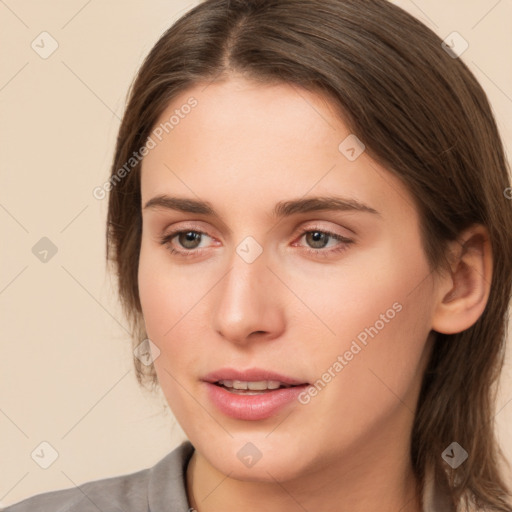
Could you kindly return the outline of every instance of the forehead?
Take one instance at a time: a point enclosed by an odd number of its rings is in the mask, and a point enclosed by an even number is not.
[[[198,84],[184,91],[174,98],[160,116],[153,129],[158,143],[162,139],[173,147],[174,152],[194,148],[196,156],[202,154],[201,147],[211,149],[210,145],[215,145],[214,154],[225,161],[229,154],[228,149],[240,148],[236,153],[237,159],[245,152],[249,158],[264,145],[265,153],[284,154],[286,149],[293,150],[297,155],[301,145],[309,148],[320,143],[324,152],[331,145],[331,152],[337,153],[337,140],[343,133],[350,134],[341,119],[336,116],[325,98],[287,83],[265,85],[237,77],[220,82]],[[158,148],[145,159],[149,160],[162,155]]]
[[[377,211],[391,205],[402,210],[411,209],[413,201],[405,187],[398,178],[381,167],[366,154],[327,98],[287,83],[264,85],[237,77],[223,82],[197,84],[181,93],[171,101],[153,128],[152,137],[155,145],[144,158],[142,166],[142,189],[143,201],[155,195],[170,193],[197,196],[244,206],[248,204],[269,205],[290,197],[301,197],[307,194],[326,195],[338,193],[372,205]]]

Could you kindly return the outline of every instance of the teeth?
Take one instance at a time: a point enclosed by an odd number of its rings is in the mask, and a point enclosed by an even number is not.
[[[244,390],[248,389],[248,382],[244,381],[233,380],[231,388],[232,387],[235,389]]]
[[[271,389],[277,389],[282,386],[287,387],[291,386],[284,384],[278,381],[267,380],[261,381],[255,381],[251,382],[247,381],[231,380],[220,380],[219,384],[224,386],[228,388],[232,388],[240,390],[255,390],[257,391]]]

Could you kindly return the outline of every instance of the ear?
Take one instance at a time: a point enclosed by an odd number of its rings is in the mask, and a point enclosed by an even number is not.
[[[438,299],[434,311],[432,322],[432,329],[440,333],[453,334],[466,330],[476,322],[484,311],[489,296],[492,273],[492,250],[487,229],[483,225],[477,224],[465,230],[457,240],[450,243],[448,249],[451,261],[450,270],[445,273],[439,274]]]

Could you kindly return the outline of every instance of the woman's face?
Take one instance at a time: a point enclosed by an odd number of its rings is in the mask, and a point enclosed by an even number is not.
[[[197,85],[176,98],[157,122],[141,170],[143,226],[139,271],[140,297],[148,335],[160,352],[154,362],[160,385],[175,416],[196,449],[216,469],[235,478],[282,481],[343,460],[347,469],[372,461],[394,445],[396,457],[406,457],[418,391],[429,348],[428,340],[436,299],[436,276],[431,273],[421,245],[418,216],[412,197],[395,176],[374,162],[322,97],[287,84],[266,86],[234,77],[227,82]],[[247,381],[290,380],[301,386],[286,389],[245,392],[230,391],[206,380],[238,380]]]

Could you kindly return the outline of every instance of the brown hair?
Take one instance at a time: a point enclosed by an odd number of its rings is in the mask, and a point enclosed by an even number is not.
[[[117,274],[120,298],[134,329],[134,347],[146,337],[138,294],[137,277],[141,232],[140,162],[119,179],[119,171],[145,143],[159,116],[175,96],[199,82],[226,80],[233,72],[263,83],[287,82],[330,97],[349,129],[365,144],[369,155],[400,178],[410,191],[420,214],[423,245],[432,269],[444,269],[446,241],[455,240],[460,232],[476,222],[488,228],[493,254],[493,271],[490,295],[484,313],[470,329],[452,336],[438,333],[423,381],[412,433],[411,459],[422,492],[428,467],[438,485],[448,485],[453,504],[467,510],[472,502],[483,509],[511,512],[507,490],[497,467],[502,455],[494,435],[495,388],[503,363],[507,315],[512,283],[512,211],[503,191],[510,186],[503,146],[486,95],[463,61],[448,54],[442,47],[440,38],[415,18],[384,0],[206,0],[185,14],[165,32],[148,55],[131,87],[127,107],[121,123],[112,168],[108,215],[107,254]],[[469,453],[469,458],[454,471],[447,467],[440,454],[455,440]],[[157,385],[155,370],[134,358],[139,383]]]

